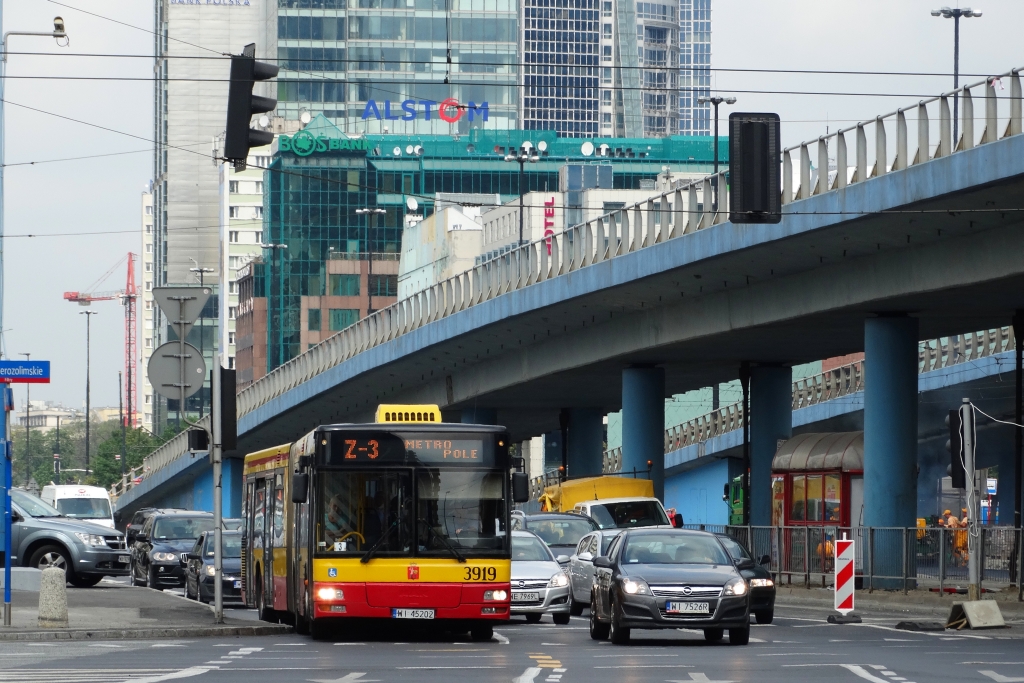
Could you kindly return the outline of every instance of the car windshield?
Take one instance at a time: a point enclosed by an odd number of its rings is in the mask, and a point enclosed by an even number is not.
[[[223,552],[222,557],[228,559],[241,557],[241,537],[237,535],[222,534],[222,544]],[[203,553],[206,558],[213,558],[215,555],[215,536],[209,535],[205,540],[204,550]]]
[[[92,519],[103,518],[111,518],[111,512],[108,500],[103,498],[64,498],[56,500],[56,508],[67,517]]]
[[[214,524],[214,518],[210,516],[193,517],[179,516],[160,518],[154,524],[152,536],[152,540],[171,540],[196,539],[205,531],[213,530]]]
[[[62,516],[60,511],[48,505],[39,498],[23,491],[12,489],[10,492],[12,502],[16,504],[27,516],[35,518],[46,517],[58,517]]]
[[[512,540],[512,561],[554,561],[552,554],[545,544],[539,538],[532,536],[521,536],[515,535]]]
[[[574,546],[578,544],[582,537],[594,530],[594,526],[589,520],[582,517],[575,519],[567,517],[534,520],[527,518],[527,528],[538,536],[547,544],[553,546]]]
[[[597,504],[591,506],[590,514],[597,522],[601,528],[628,528],[661,525],[669,525],[668,519],[658,501],[649,501],[631,501]]]
[[[721,545],[714,537],[685,534],[656,534],[644,533],[628,538],[622,554],[623,564],[731,564]]]
[[[737,560],[748,559],[752,559],[744,547],[730,537],[722,536],[718,537],[733,559]]]

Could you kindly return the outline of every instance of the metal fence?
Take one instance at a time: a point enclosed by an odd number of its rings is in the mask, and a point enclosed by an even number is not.
[[[845,537],[855,540],[855,571],[858,587],[871,591],[881,589],[907,591],[916,587],[944,594],[966,588],[968,555],[967,530],[937,528],[801,526],[787,527],[691,525],[685,527],[729,535],[747,547],[756,560],[769,558],[768,566],[778,584],[831,585],[834,571],[834,540]],[[980,527],[979,546],[982,588],[999,589],[1014,586],[1021,590],[1024,559],[1021,529],[1010,527]]]

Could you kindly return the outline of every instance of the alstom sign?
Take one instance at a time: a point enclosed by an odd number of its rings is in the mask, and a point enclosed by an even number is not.
[[[478,116],[484,121],[488,120],[489,110],[487,102],[483,102],[478,105],[472,101],[465,105],[460,104],[455,98],[449,98],[440,102],[425,100],[404,100],[394,107],[391,101],[383,101],[380,105],[374,100],[368,100],[362,115],[363,120],[374,118],[378,120],[414,120],[422,114],[424,120],[432,120],[435,116],[448,123],[454,123],[458,121],[465,115],[468,121],[474,121]]]

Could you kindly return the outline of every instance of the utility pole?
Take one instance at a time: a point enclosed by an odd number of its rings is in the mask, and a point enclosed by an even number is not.
[[[195,259],[190,257],[191,261],[196,264],[196,267],[190,268],[190,272],[198,274],[200,281],[200,286],[205,288],[205,274],[216,272],[214,268],[201,267]],[[201,313],[199,318],[200,338],[200,355],[205,359],[205,328],[204,317]],[[204,407],[202,397],[200,393],[200,402],[199,415],[202,416]]]
[[[121,474],[123,479],[126,472],[126,430],[124,410],[123,395],[122,373],[118,372],[119,377],[118,381],[119,387],[119,414],[121,430],[121,450],[120,454]]]
[[[87,354],[86,361],[86,394],[85,423],[86,427],[85,438],[85,475],[87,480],[90,473],[90,451],[91,447],[90,440],[91,416],[91,378],[90,374],[91,370],[91,317],[98,312],[86,310],[79,313],[86,316],[87,326],[87,342],[86,347]]]
[[[25,468],[26,474],[25,483],[27,487],[31,479],[30,433],[30,411],[31,407],[30,400],[30,384],[26,383],[26,399],[25,422],[26,432],[25,455]],[[31,353],[20,353],[17,355],[23,355],[29,362]]]
[[[749,361],[742,361],[740,369],[740,377],[742,389],[743,417],[743,465],[742,482],[743,506],[743,525],[750,525],[750,471],[751,467],[750,446],[750,403],[749,399],[750,365]]]
[[[975,478],[976,474],[974,447],[974,409],[969,398],[963,398],[960,414],[963,430],[962,442],[966,477],[966,483],[968,526],[967,530],[968,542],[968,599],[972,601],[980,600],[980,546],[977,489]]]
[[[713,179],[714,177],[713,189],[712,212],[717,212],[718,207],[719,150],[719,120],[718,109],[721,104],[733,105],[736,101],[736,98],[730,97],[716,97],[698,97],[698,103],[709,103],[713,105],[714,109],[714,164]]]
[[[957,8],[943,7],[936,10],[931,10],[931,16],[954,19],[954,91],[958,90],[959,62],[959,22],[961,18],[981,17],[983,12],[966,8]],[[959,93],[955,92],[954,97],[953,120],[953,146],[957,146],[958,128],[958,109]]]
[[[56,417],[56,437],[54,459],[54,468],[55,484],[60,485],[60,469],[61,465],[60,458],[60,417],[59,413]]]

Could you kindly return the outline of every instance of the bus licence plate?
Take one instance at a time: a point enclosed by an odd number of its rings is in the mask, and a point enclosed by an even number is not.
[[[435,610],[431,609],[392,609],[392,614],[393,618],[404,619],[435,619]]]
[[[672,613],[693,614],[710,614],[709,602],[668,602],[666,606],[666,612]]]

